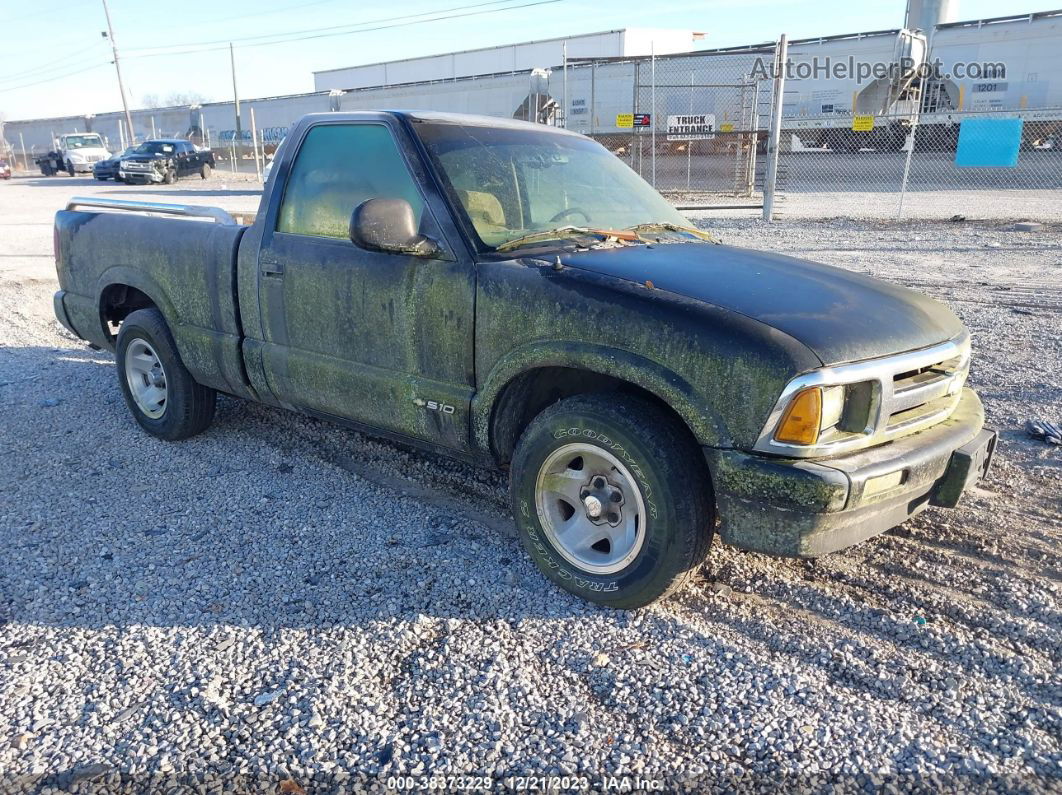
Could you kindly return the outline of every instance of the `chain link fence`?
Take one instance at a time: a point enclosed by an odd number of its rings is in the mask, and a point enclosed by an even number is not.
[[[1062,108],[1018,111],[993,111],[916,115],[883,115],[847,121],[846,126],[827,126],[823,120],[782,119],[775,214],[783,217],[962,218],[1062,220],[1062,145],[1062,123],[1050,119],[1062,119]]]
[[[775,63],[783,44],[650,57],[568,58],[564,66],[460,79],[251,100],[241,103],[242,130],[235,129],[233,103],[134,111],[132,134],[122,132],[122,113],[6,123],[5,135],[10,153],[26,171],[57,133],[86,128],[101,133],[114,149],[154,135],[180,135],[213,149],[220,170],[258,173],[296,119],[308,112],[403,107],[486,114],[561,126],[597,139],[678,206],[686,208],[765,210],[782,217],[951,218],[1025,218],[1062,221],[1062,108],[1040,107],[978,109],[978,99],[965,110],[940,112],[947,98],[932,86],[904,85],[889,102],[890,113],[852,116],[857,94],[872,87],[851,80],[787,79],[762,67]],[[879,57],[892,58],[892,35],[874,34],[858,41],[879,41]],[[797,59],[812,57],[820,41],[793,42]],[[775,180],[768,182],[769,151],[779,154]],[[858,45],[847,39],[829,44],[838,53]],[[776,123],[781,126],[776,144],[768,146]]]
[[[739,53],[713,53],[631,59],[582,60],[569,66],[562,91],[568,94],[566,127],[597,139],[661,192],[680,205],[713,207],[736,206],[757,209],[763,181],[762,143],[770,108],[770,81],[751,77],[755,57],[772,57],[772,50],[750,50]],[[551,90],[557,95],[557,74],[552,75]]]
[[[580,60],[570,64],[564,78],[567,115],[559,123],[597,139],[677,205],[709,209],[762,207],[767,181],[769,134],[773,114],[781,114],[773,209],[775,217],[838,217],[947,219],[951,217],[1062,220],[1062,108],[1020,108],[941,113],[919,113],[932,86],[917,88],[893,105],[905,111],[865,115],[803,116],[794,112],[792,81],[785,82],[780,108],[772,101],[778,75],[765,78],[755,64],[774,61],[778,47],[631,59]],[[560,94],[556,71],[549,82],[554,99]]]

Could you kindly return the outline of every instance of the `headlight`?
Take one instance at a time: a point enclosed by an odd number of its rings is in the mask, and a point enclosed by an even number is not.
[[[835,427],[841,422],[845,404],[846,386],[833,386],[822,389],[822,405],[820,429],[822,431]]]
[[[775,441],[787,444],[816,445],[825,434],[836,435],[848,433],[863,433],[869,424],[873,397],[873,385],[870,381],[843,385],[809,387],[795,394],[784,412],[773,437]]]

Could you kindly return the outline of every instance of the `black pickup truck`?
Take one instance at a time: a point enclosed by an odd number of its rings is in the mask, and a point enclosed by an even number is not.
[[[170,184],[185,176],[199,176],[206,180],[216,164],[212,152],[198,149],[189,141],[182,139],[156,139],[145,141],[120,157],[118,167],[118,179],[128,183],[163,183]]]
[[[925,296],[852,272],[790,257],[721,245],[702,234],[617,158],[586,137],[539,125],[438,113],[361,112],[308,115],[295,128],[271,172],[254,223],[240,226],[222,209],[78,199],[56,217],[57,318],[78,337],[116,351],[118,384],[135,419],[147,432],[168,440],[184,439],[211,425],[217,392],[291,409],[510,470],[512,508],[526,548],[548,578],[587,599],[614,606],[638,607],[675,590],[702,563],[712,538],[773,555],[815,557],[881,533],[929,505],[952,506],[989,465],[995,442],[976,394],[964,386],[970,363],[969,333],[948,309]],[[199,216],[197,221],[148,216],[144,213]]]

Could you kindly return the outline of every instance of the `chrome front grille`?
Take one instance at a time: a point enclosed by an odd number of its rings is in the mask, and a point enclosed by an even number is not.
[[[886,424],[886,430],[891,433],[909,428],[943,412],[950,413],[952,398],[957,390],[956,383],[961,387],[969,367],[968,346],[966,351],[944,360],[926,365],[916,369],[895,374],[892,383],[892,396],[888,407],[890,411]]]
[[[756,450],[794,457],[822,457],[865,448],[925,429],[942,421],[951,415],[960,399],[970,366],[970,340],[966,331],[961,337],[929,348],[888,357],[821,369],[795,379],[789,383],[777,403],[756,445]],[[834,428],[824,431],[816,445],[796,445],[774,441],[773,435],[793,395],[809,387],[868,384],[871,392],[865,428],[847,431]]]

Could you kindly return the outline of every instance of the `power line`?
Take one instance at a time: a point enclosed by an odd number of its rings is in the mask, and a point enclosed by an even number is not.
[[[200,41],[141,48],[131,48],[126,52],[146,52],[171,48],[184,47],[188,48],[215,45],[223,45],[227,48],[228,44],[268,39],[289,40],[299,40],[303,34],[331,33],[337,35],[360,31],[339,30],[349,28],[360,28],[366,25],[372,25],[410,20],[435,14],[444,15],[453,12],[499,5],[514,2],[514,0],[487,0],[487,1],[430,11],[384,18],[371,19],[357,22],[269,34],[263,34],[214,40]],[[437,17],[429,20],[418,20],[410,24],[417,24],[451,17]],[[506,8],[495,9],[492,11],[503,11],[524,6],[511,6]],[[187,50],[192,53],[198,50]],[[378,30],[383,28],[372,28]]]
[[[33,86],[52,82],[88,72],[103,67],[110,66],[110,63],[99,63],[99,64],[60,75],[14,86],[10,86],[0,89],[0,93],[13,91]]]
[[[565,0],[538,0],[503,8],[490,9],[436,17],[422,20],[416,20],[356,30],[336,32],[329,28],[332,32],[307,35],[284,37],[274,41],[258,42],[242,45],[245,48],[269,46],[299,41],[351,35],[373,32],[459,18],[496,13],[562,2]],[[223,45],[202,47],[171,52],[152,52],[124,56],[128,58],[141,58],[180,55],[228,49],[228,42]]]
[[[0,81],[0,90],[9,90],[7,86],[12,83],[20,85],[30,82],[40,82],[55,79],[60,79],[62,75],[95,66],[101,63],[98,58],[87,58],[38,72]]]
[[[281,13],[293,10],[302,10],[308,7],[339,2],[344,2],[347,0],[312,0],[312,2],[305,2],[279,8],[256,11],[255,18],[272,14]],[[236,20],[242,20],[247,18],[247,13],[232,16],[209,20],[209,24],[213,24]]]
[[[498,8],[492,8],[455,14],[446,14],[426,19],[416,19],[354,30],[336,32],[334,28],[316,29],[309,30],[326,30],[331,32],[306,35],[292,35],[272,41],[259,42],[243,45],[245,48],[269,46],[299,41],[359,34],[466,17],[490,14],[562,2],[565,0],[535,0],[530,2]],[[100,63],[63,74],[32,81],[28,83],[0,88],[0,92],[13,91],[60,80],[110,65],[110,63]],[[174,56],[228,49],[228,42],[220,46],[201,47],[173,52],[149,52],[131,55],[125,54],[124,59],[169,56]],[[490,2],[452,8],[445,11],[469,8],[480,8],[487,5],[497,5],[501,2],[512,2],[512,0],[492,0]],[[372,24],[371,21],[344,26]],[[393,19],[408,19],[408,17],[398,17]],[[252,38],[266,38],[264,35]],[[425,15],[407,15],[412,17]]]
[[[99,45],[94,43],[94,45],[66,55],[54,60],[48,65],[41,64],[21,71],[8,74],[0,80],[0,82],[11,82],[19,78],[24,78],[27,76],[34,76],[38,73],[42,74],[64,68],[69,68],[70,64],[64,62],[77,60],[86,53],[98,49]]]
[[[16,22],[37,17],[47,14],[57,13],[57,9],[51,8],[50,9],[38,10],[31,13],[22,15],[18,17],[10,18],[4,20],[0,20],[0,26],[6,26]]]

